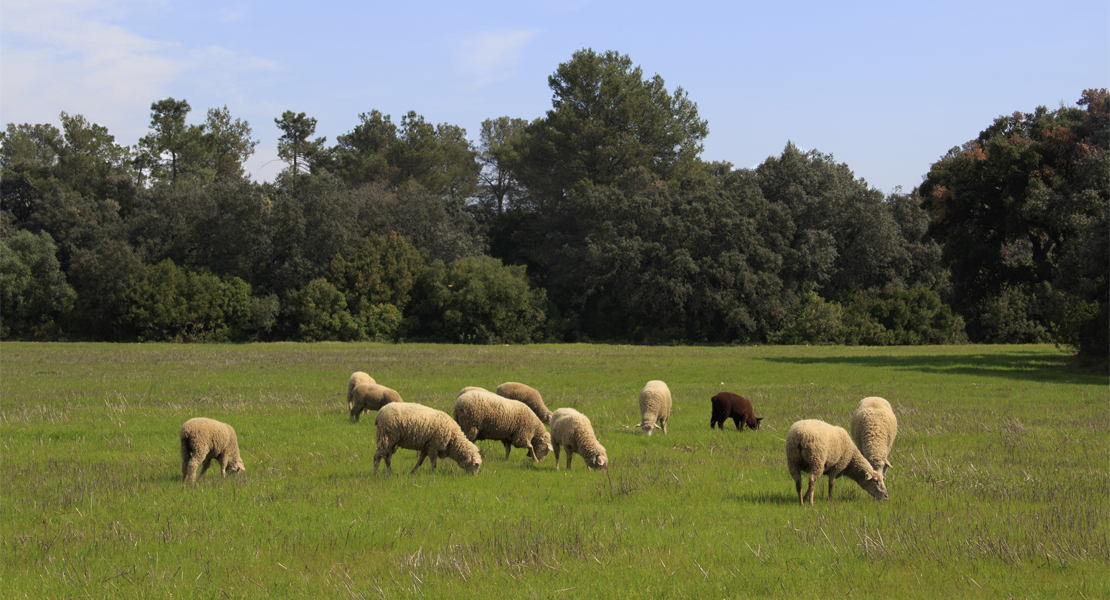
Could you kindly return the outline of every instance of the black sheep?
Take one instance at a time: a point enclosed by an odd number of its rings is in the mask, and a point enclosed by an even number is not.
[[[750,429],[758,429],[761,419],[755,417],[752,405],[748,399],[731,392],[721,392],[711,398],[712,408],[710,429],[717,425],[721,430],[725,421],[731,417],[739,431],[743,429],[742,423],[747,424]]]

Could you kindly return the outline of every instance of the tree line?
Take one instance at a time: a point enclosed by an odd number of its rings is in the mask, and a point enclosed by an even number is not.
[[[660,76],[647,77],[625,54],[579,50],[549,77],[553,107],[536,120],[504,117],[484,121],[475,144],[462,128],[408,112],[397,121],[373,109],[333,144],[315,135],[316,119],[290,110],[274,119],[285,169],[271,182],[251,182],[242,165],[256,149],[251,126],[222,108],[209,109],[202,124],[189,124],[190,104],[172,97],[152,103],[149,132],[135,147],[119,146],[104,127],[62,112],[61,129],[49,124],[8,124],[0,142],[0,332],[3,339],[178,340],[435,340],[470,343],[613,340],[640,343],[764,343],[935,344],[966,342],[1057,342],[1100,357],[1110,353],[1108,306],[1110,170],[1110,97],[1105,89],[1083,91],[1076,105],[1005,116],[934,163],[918,189],[883,194],[828,154],[787,146],[752,170],[700,158],[708,125],[682,87],[669,90]]]

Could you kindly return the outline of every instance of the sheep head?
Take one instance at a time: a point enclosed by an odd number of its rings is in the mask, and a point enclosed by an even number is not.
[[[534,454],[533,458],[538,462],[544,460],[548,453],[553,451],[553,446],[550,440],[550,436],[545,433],[545,435],[538,435],[531,440],[531,447],[530,454]]]
[[[883,475],[881,472],[876,471],[866,475],[864,481],[861,482],[861,487],[870,494],[877,500],[885,500],[889,498]]]
[[[474,455],[474,456],[461,463],[460,466],[469,474],[475,475],[479,472],[482,462],[479,455]]]

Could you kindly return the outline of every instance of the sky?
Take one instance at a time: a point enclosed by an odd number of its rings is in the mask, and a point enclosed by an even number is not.
[[[670,91],[681,86],[710,127],[701,158],[750,168],[783,151],[787,143],[832,155],[870,185],[888,193],[918,186],[931,165],[950,149],[976,137],[999,116],[1075,104],[1084,89],[1110,87],[1110,3],[1105,0],[902,2],[531,0],[521,1],[427,2],[236,0],[0,0],[0,119],[4,123],[60,123],[59,113],[77,114],[106,127],[120,145],[133,145],[149,131],[151,103],[171,96],[191,104],[190,123],[202,123],[208,109],[226,106],[233,117],[248,121],[259,144],[245,167],[254,180],[271,181],[284,165],[277,158],[277,119],[286,109],[318,119],[316,134],[332,144],[359,124],[359,114],[377,109],[397,122],[411,109],[430,122],[459,125],[475,143],[483,120],[503,116],[535,120],[552,107],[548,77],[579,48],[626,53],[647,77],[660,74]]]

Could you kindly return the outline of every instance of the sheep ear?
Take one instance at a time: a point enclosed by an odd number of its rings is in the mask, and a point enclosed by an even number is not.
[[[885,470],[886,469],[890,469],[893,467],[889,460],[885,460],[884,463]]]

